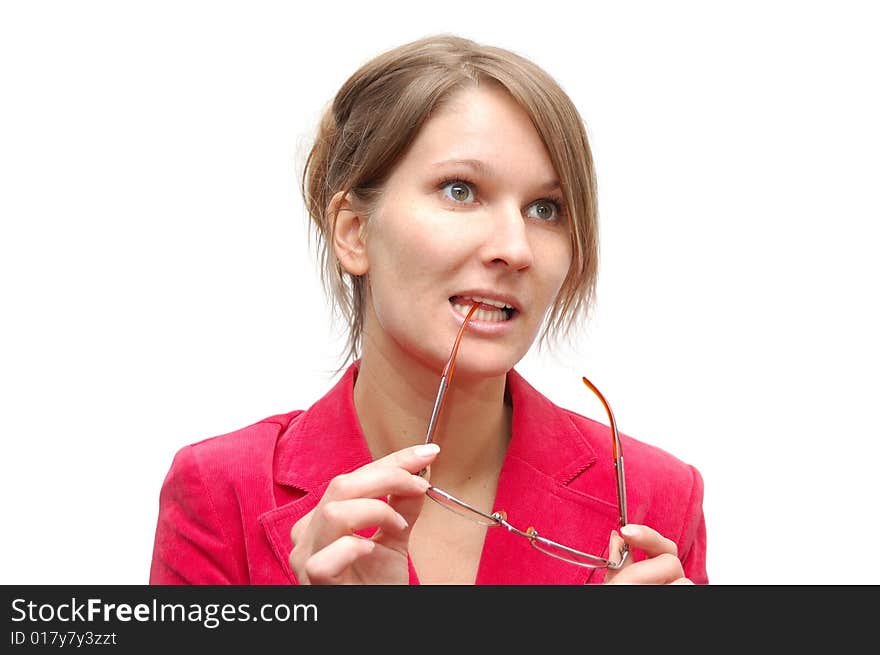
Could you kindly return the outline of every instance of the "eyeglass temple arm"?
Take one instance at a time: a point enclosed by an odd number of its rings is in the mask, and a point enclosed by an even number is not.
[[[604,407],[609,418],[612,435],[613,462],[615,473],[619,512],[619,528],[627,524],[627,515],[625,481],[623,454],[616,422],[611,408],[604,396],[593,383],[589,381],[586,377],[582,377],[584,384],[592,390],[600,400]]]
[[[446,391],[453,375],[455,361],[461,340],[467,324],[478,307],[480,303],[474,303],[465,318],[460,328],[453,347],[452,351],[443,371],[431,416],[429,422],[424,443],[427,444],[432,442],[437,425],[438,418],[444,402]]]
[[[424,443],[427,444],[432,442],[436,427],[437,421],[448,384],[446,377],[445,376],[440,379],[440,384],[428,426],[426,437]]]

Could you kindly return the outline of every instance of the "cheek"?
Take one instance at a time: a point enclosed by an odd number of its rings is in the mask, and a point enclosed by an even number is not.
[[[415,202],[397,204],[388,208],[377,220],[367,242],[367,250],[373,272],[386,271],[399,276],[398,284],[406,284],[440,270],[445,270],[461,248],[461,238],[457,236],[449,221],[438,217],[438,213]]]
[[[570,269],[572,258],[572,248],[567,236],[555,235],[548,235],[547,239],[543,240],[541,258],[546,264],[542,278],[549,294],[551,296],[550,303],[555,299]]]
[[[395,215],[393,224],[390,219],[374,225],[375,229],[367,242],[367,251],[370,264],[368,279],[370,299],[379,322],[388,330],[393,325],[404,325],[421,313],[419,308],[431,298],[431,292],[437,288],[437,280],[442,272],[439,252],[444,246],[426,235],[417,221],[398,221]],[[383,219],[391,218],[386,215]]]

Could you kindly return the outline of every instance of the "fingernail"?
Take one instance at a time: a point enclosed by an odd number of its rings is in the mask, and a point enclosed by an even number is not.
[[[620,533],[628,537],[634,537],[638,535],[638,530],[633,526],[629,525],[625,525],[620,528]]]
[[[417,482],[416,483],[419,488],[423,491],[425,491],[430,487],[430,483],[424,478],[418,475],[413,475]]]
[[[419,446],[414,451],[417,456],[423,457],[427,457],[432,456],[438,453],[440,449],[438,445],[434,443],[430,443]]]

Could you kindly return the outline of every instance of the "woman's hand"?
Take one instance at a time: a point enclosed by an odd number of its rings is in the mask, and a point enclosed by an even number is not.
[[[676,543],[644,525],[630,524],[622,527],[619,534],[614,530],[609,543],[609,552],[612,559],[619,558],[624,542],[628,545],[630,550],[639,549],[645,553],[646,558],[636,563],[631,552],[622,568],[616,570],[607,568],[604,583],[609,584],[694,584],[684,574],[682,564],[678,557]]]
[[[407,584],[409,580],[408,563],[408,543],[411,529],[423,506],[429,482],[417,474],[434,460],[440,448],[434,444],[406,448],[374,461],[350,473],[337,476],[329,484],[317,506],[293,525],[290,535],[293,548],[289,556],[290,565],[300,584]],[[374,527],[378,528],[370,538],[359,536],[355,532]]]

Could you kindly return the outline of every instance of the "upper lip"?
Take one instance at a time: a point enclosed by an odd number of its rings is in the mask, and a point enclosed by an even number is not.
[[[469,297],[467,298],[479,297],[495,301],[504,303],[515,310],[521,311],[521,306],[520,302],[516,297],[512,295],[484,289],[474,289],[455,293],[452,297]]]

